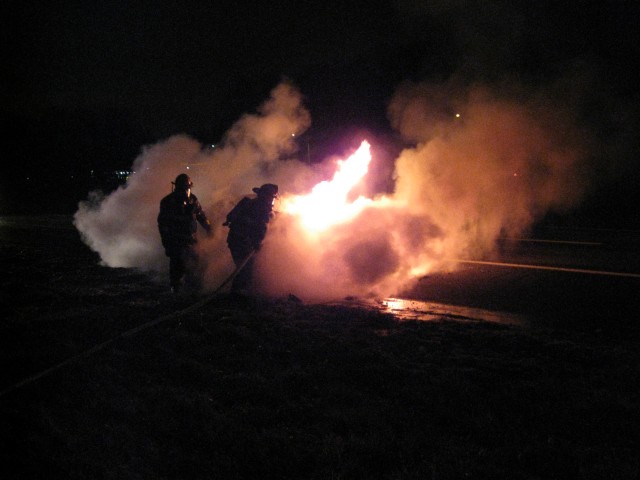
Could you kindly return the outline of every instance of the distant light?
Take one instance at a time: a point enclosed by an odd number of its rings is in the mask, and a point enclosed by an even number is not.
[[[458,113],[456,113],[455,116],[456,118],[460,118],[462,116]]]
[[[295,133],[292,133],[291,136],[294,137],[295,137]]]
[[[214,144],[210,144],[210,148],[212,149],[216,148],[216,145]]]
[[[188,166],[186,166],[186,169],[188,170],[191,168]]]
[[[120,180],[128,180],[129,176],[136,172],[121,170],[116,170],[112,173]]]

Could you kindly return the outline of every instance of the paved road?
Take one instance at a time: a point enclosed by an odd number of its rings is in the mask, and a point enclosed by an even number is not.
[[[406,298],[512,313],[524,316],[536,325],[550,325],[554,327],[600,331],[614,329],[618,334],[637,333],[640,323],[640,231],[557,229],[548,228],[532,238],[506,239],[501,242],[500,251],[490,258],[478,260],[469,259],[458,263],[460,268],[457,272],[432,275],[423,278],[414,289],[402,295]]]

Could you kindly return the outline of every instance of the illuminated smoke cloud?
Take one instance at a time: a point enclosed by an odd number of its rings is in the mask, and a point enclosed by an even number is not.
[[[285,178],[305,178],[305,166],[299,163],[278,161],[282,157],[290,156],[295,150],[294,135],[302,133],[310,124],[309,114],[302,106],[300,93],[291,84],[284,82],[273,90],[271,96],[259,109],[257,113],[243,115],[229,131],[220,147],[212,150],[203,148],[200,143],[184,135],[177,135],[151,146],[145,147],[131,168],[134,172],[125,185],[104,198],[98,193],[92,193],[87,201],[81,202],[74,218],[74,223],[86,244],[99,253],[103,264],[110,267],[124,267],[166,273],[168,266],[168,260],[162,248],[156,222],[161,198],[171,192],[171,183],[179,173],[188,173],[194,182],[193,193],[197,196],[214,227],[214,237],[200,242],[201,252],[208,264],[206,283],[213,285],[233,270],[225,242],[227,229],[222,226],[226,214],[241,197],[251,193],[252,187],[268,182],[284,182]],[[295,173],[288,172],[294,166]]]
[[[421,276],[432,272],[455,269],[459,258],[485,258],[491,256],[500,237],[518,237],[550,211],[564,212],[578,204],[590,185],[591,166],[582,133],[572,125],[572,118],[545,94],[500,91],[500,96],[488,88],[456,89],[451,83],[438,86],[408,83],[399,88],[389,108],[391,123],[412,146],[402,151],[395,163],[395,192],[365,201],[356,218],[312,234],[290,218],[280,216],[266,244],[268,254],[260,257],[262,271],[268,278],[264,288],[271,293],[283,294],[290,291],[306,298],[352,294],[384,296],[406,289]]]
[[[340,165],[334,157],[313,167],[291,158],[295,152],[294,137],[310,126],[309,114],[302,106],[300,92],[285,82],[276,88],[257,114],[243,116],[229,131],[219,149],[204,152],[196,141],[179,135],[145,149],[133,164],[134,174],[126,185],[105,198],[82,202],[74,220],[86,243],[99,253],[104,264],[113,267],[132,267],[165,274],[168,263],[161,246],[156,224],[159,200],[170,191],[170,182],[189,166],[194,190],[214,226],[214,237],[198,243],[207,264],[205,283],[211,292],[234,270],[225,242],[227,229],[221,226],[227,213],[242,196],[251,194],[251,188],[268,182],[279,184],[282,198],[257,261],[257,280],[263,293],[274,296],[293,294],[305,300],[341,298],[347,295],[391,295],[408,287],[426,273],[455,269],[454,259],[464,257],[481,258],[491,254],[499,236],[518,236],[551,209],[562,211],[578,204],[587,187],[590,169],[580,133],[572,125],[571,117],[543,95],[497,95],[490,88],[456,89],[450,84],[438,86],[408,83],[399,88],[389,107],[390,122],[409,144],[395,161],[395,191],[367,198],[349,199],[350,208],[332,204],[332,197],[313,208],[324,207],[338,218],[348,211],[350,216],[315,231],[286,210],[294,198],[307,196],[320,181],[329,181]],[[355,152],[341,152],[342,161]]]
[[[591,169],[583,136],[572,124],[570,117],[543,95],[518,96],[514,99],[504,95],[500,97],[488,89],[478,88],[456,93],[445,85],[448,95],[442,96],[437,87],[421,84],[407,84],[397,92],[390,108],[391,123],[416,147],[405,149],[396,161],[396,199],[409,206],[415,214],[428,216],[443,231],[447,241],[443,249],[449,256],[466,255],[482,255],[490,252],[499,235],[518,236],[550,210],[563,212],[577,205],[588,188]]]

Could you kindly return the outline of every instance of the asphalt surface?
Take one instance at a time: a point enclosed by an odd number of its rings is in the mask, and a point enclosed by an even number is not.
[[[504,239],[496,253],[487,259],[457,259],[458,271],[425,276],[411,291],[404,292],[401,297],[452,306],[474,308],[497,312],[504,312],[523,318],[532,325],[562,328],[623,336],[638,333],[640,305],[640,232],[629,230],[599,230],[556,228],[549,228],[530,238]]]

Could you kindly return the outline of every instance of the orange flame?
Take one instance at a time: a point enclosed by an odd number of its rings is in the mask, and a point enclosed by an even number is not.
[[[370,145],[365,139],[357,150],[348,159],[339,161],[337,169],[331,181],[323,181],[315,185],[309,195],[300,195],[283,198],[282,210],[291,215],[298,217],[303,227],[310,231],[317,232],[324,230],[333,225],[347,221],[355,217],[372,200],[361,197],[352,202],[348,202],[347,197],[349,193],[366,174],[371,160]]]

